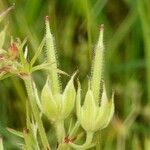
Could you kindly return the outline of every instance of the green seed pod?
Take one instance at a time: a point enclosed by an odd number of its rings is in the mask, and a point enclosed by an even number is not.
[[[100,31],[98,43],[97,43],[94,54],[95,54],[94,56],[94,60],[92,66],[92,71],[91,75],[92,73],[91,80],[91,88],[93,92],[95,101],[99,104],[100,95],[101,87],[101,83],[103,72],[103,67],[104,51],[103,37],[104,29],[104,25],[101,25],[100,27]]]
[[[50,30],[49,21],[49,19],[47,15],[45,19],[46,29],[46,46],[47,58],[47,62],[53,65],[51,65],[52,70],[47,74],[49,74],[49,78],[51,83],[52,93],[55,94],[60,92],[60,83],[57,69],[57,65],[56,52],[54,44],[54,39]]]

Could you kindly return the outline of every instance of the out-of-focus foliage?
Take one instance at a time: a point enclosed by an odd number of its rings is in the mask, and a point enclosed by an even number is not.
[[[104,37],[105,41],[105,61],[106,75],[103,77],[107,80],[106,86],[108,90],[115,89],[115,115],[110,128],[102,132],[100,140],[101,149],[108,150],[119,149],[117,150],[132,149],[147,150],[149,146],[150,124],[150,63],[150,12],[149,8],[150,4],[149,0],[65,0],[0,0],[0,13],[4,10],[14,3],[15,3],[15,8],[4,20],[3,24],[8,24],[8,29],[6,37],[13,35],[13,37],[24,39],[26,36],[30,43],[28,49],[32,57],[33,52],[29,49],[37,50],[38,46],[44,35],[44,16],[49,15],[53,34],[54,32],[57,47],[59,55],[58,56],[60,64],[59,68],[70,74],[71,73],[78,69],[80,70],[79,75],[82,82],[83,92],[84,94],[86,90],[90,65],[92,61],[92,54],[91,49],[93,49],[98,35],[98,28],[101,23],[105,24],[105,32]],[[0,133],[3,137],[4,145],[7,149],[16,149],[15,144],[13,143],[19,142],[16,137],[15,137],[6,130],[6,127],[14,128],[21,131],[25,125],[25,105],[26,95],[23,84],[19,79],[13,77],[8,80],[1,81],[0,86],[1,99],[0,100]],[[45,76],[41,73],[37,74],[34,74],[38,85],[42,87],[45,81]],[[6,40],[4,47],[8,49],[7,45],[11,42]],[[64,86],[68,78],[64,76],[63,79],[64,82],[62,86]],[[45,56],[44,54],[40,57],[39,61],[43,60]],[[0,30],[4,27],[1,23]],[[50,128],[46,127],[47,131]]]

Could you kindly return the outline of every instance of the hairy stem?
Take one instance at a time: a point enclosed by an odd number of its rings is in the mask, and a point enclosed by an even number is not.
[[[78,145],[73,143],[69,143],[69,145],[73,148],[77,150],[84,150],[90,147],[91,145],[91,144],[93,137],[93,132],[87,132],[86,135],[86,140],[84,144],[82,145]]]
[[[38,127],[39,132],[43,146],[45,150],[49,150],[51,149],[49,145],[45,130],[40,116],[40,111],[39,113],[38,107],[36,103],[34,91],[33,86],[32,78],[33,77],[29,76],[24,80],[28,96],[30,105],[31,105],[32,111]]]
[[[58,143],[62,143],[63,140],[65,136],[64,122],[64,120],[60,120],[60,121],[55,122],[55,126],[56,134],[58,141]]]

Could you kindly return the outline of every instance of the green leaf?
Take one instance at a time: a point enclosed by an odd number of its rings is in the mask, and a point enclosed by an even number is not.
[[[6,25],[2,31],[0,33],[0,49],[2,49],[3,45],[4,45],[6,33],[7,25]]]
[[[32,67],[41,53],[45,43],[45,37],[44,37],[39,47],[35,53],[35,54],[30,63],[31,65]]]
[[[11,10],[14,8],[14,4],[11,6],[6,10],[2,13],[0,15],[0,23],[2,21],[9,12]]]
[[[23,42],[19,44],[17,42],[17,44],[19,55],[20,60],[22,65],[25,66],[26,62],[27,62],[24,56],[23,48],[27,41],[27,38],[25,38]]]
[[[42,109],[41,102],[39,98],[37,87],[36,86],[34,81],[33,83],[33,87],[35,99],[39,108],[40,108],[41,111]]]
[[[0,80],[3,80],[9,77],[13,76],[13,74],[9,73],[2,72],[1,74],[0,72]]]
[[[40,70],[50,70],[51,69],[50,66],[52,64],[48,63],[45,62],[41,64],[36,66],[32,67],[32,72]]]

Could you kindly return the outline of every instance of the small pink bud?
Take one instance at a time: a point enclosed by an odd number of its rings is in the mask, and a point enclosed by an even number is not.
[[[14,43],[12,43],[10,47],[12,51],[12,52],[16,52],[17,50],[16,44]]]
[[[16,45],[16,43],[11,43],[11,44],[8,51],[11,57],[14,59],[17,57],[18,53],[18,49]]]

